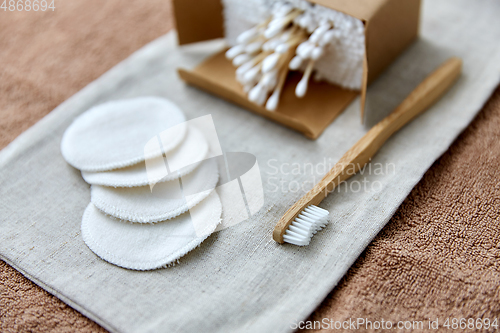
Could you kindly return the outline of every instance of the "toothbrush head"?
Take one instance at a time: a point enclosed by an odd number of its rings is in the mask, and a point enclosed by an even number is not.
[[[328,218],[329,212],[326,210],[313,205],[310,205],[303,210],[291,223],[286,230],[283,236],[283,241],[289,243],[299,246],[304,246],[309,245],[311,239],[314,234],[325,227],[328,223]]]

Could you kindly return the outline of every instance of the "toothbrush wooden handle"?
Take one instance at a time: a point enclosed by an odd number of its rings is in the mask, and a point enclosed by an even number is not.
[[[348,179],[366,165],[391,135],[424,111],[430,106],[449,88],[459,75],[461,71],[462,62],[459,58],[453,57],[448,60],[433,72],[412,91],[407,97],[392,113],[377,124],[366,133],[353,147],[349,149],[333,168],[325,175],[323,179],[290,208],[278,222],[273,232],[273,239],[279,243],[283,243],[283,236],[287,228],[303,209],[310,205],[317,205],[342,182]]]

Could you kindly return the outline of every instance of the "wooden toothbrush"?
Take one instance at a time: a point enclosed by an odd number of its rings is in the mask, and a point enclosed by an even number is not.
[[[460,74],[462,65],[461,58],[451,57],[417,86],[393,112],[368,131],[353,147],[349,149],[332,169],[325,175],[321,181],[317,184],[289,209],[278,222],[273,232],[273,239],[280,244],[286,242],[301,246],[307,245],[315,232],[327,224],[328,211],[316,206],[342,182],[346,180],[363,168],[391,136],[410,121],[423,112],[441,97],[444,92],[449,89]],[[352,172],[354,166],[356,172]]]

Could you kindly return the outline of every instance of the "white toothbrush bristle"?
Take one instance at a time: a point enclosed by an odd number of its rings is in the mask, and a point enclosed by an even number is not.
[[[313,205],[310,205],[303,210],[290,225],[285,232],[283,239],[285,242],[300,246],[305,246],[309,244],[312,237],[315,233],[325,227],[328,223],[329,212],[326,210]]]

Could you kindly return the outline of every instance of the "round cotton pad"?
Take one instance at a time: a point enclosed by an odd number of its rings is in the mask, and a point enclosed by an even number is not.
[[[203,162],[192,172],[182,178],[156,184],[151,191],[150,186],[146,186],[127,188],[117,188],[94,185],[91,186],[91,202],[99,209],[105,213],[120,219],[134,222],[149,223],[161,221],[178,216],[197,204],[211,193],[218,181],[219,176],[216,162],[213,158]]]
[[[156,175],[150,175],[148,180],[148,174],[144,161],[137,164],[124,168],[101,172],[96,172],[82,171],[82,175],[86,182],[90,184],[117,187],[132,187],[149,185],[172,180],[186,175],[193,171],[207,155],[208,151],[208,144],[202,133],[194,127],[190,126],[183,142],[166,156],[170,169],[170,173],[165,176],[164,174]],[[159,156],[159,163],[163,164],[163,157]],[[181,166],[177,171],[175,166]]]
[[[215,190],[208,197],[190,211],[170,220],[153,224],[140,224],[123,221],[107,216],[101,212],[90,202],[83,215],[81,228],[83,240],[94,253],[101,258],[111,263],[125,268],[139,270],[147,270],[163,267],[175,261],[200,244],[215,230],[221,219],[222,204]]]
[[[165,153],[171,151],[183,140],[185,132],[185,117],[181,110],[173,103],[165,99],[154,97],[143,97],[133,99],[114,101],[105,103],[92,108],[76,118],[63,135],[61,146],[61,152],[66,161],[76,168],[86,171],[104,171],[129,166],[144,160],[149,157],[160,156],[162,152],[157,142],[153,145],[156,149],[148,149],[145,155],[145,149],[150,141],[159,135]]]

